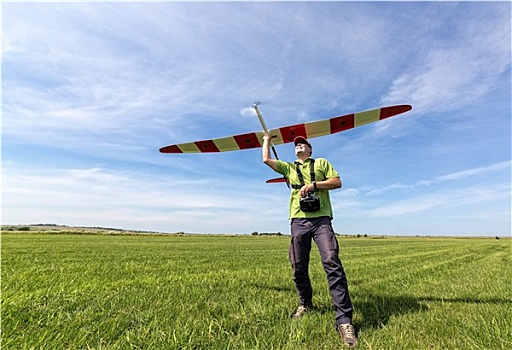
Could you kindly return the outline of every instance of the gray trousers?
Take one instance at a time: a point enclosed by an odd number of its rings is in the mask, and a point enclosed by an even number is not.
[[[310,258],[311,244],[312,240],[314,240],[319,250],[323,266],[326,273],[329,287],[335,309],[336,320],[335,325],[352,322],[353,307],[349,295],[346,276],[341,262],[339,258],[339,246],[329,217],[319,217],[321,218],[303,219],[296,218],[291,220],[291,241],[289,251],[289,257],[293,270],[293,278],[297,290],[300,303],[306,306],[312,306],[312,296],[313,292],[308,271]]]

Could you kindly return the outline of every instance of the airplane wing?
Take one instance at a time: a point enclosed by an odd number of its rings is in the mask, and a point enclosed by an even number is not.
[[[274,136],[271,141],[276,145],[292,142],[296,136],[302,136],[308,139],[312,138],[336,133],[391,117],[404,113],[412,109],[411,105],[396,105],[331,118],[322,120],[298,124],[269,130],[269,133]],[[249,133],[213,139],[171,145],[160,148],[160,153],[199,153],[222,152],[262,147],[263,131]]]

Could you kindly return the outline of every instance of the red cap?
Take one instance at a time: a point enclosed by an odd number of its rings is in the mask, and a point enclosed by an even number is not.
[[[307,139],[302,136],[297,136],[296,138],[295,136],[294,142],[293,140],[295,147],[298,143],[302,143],[308,145],[311,149],[312,147],[310,143],[309,143]]]

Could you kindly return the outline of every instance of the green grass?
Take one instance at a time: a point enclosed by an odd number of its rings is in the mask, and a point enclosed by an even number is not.
[[[341,349],[341,341],[333,327],[334,316],[325,276],[316,250],[312,251],[311,274],[318,309],[296,322],[288,317],[298,303],[287,258],[288,237],[221,236],[20,234],[2,234],[2,349],[294,349]],[[512,342],[512,241],[508,239],[394,238],[381,239],[340,237],[341,252],[355,309],[354,322],[359,332],[359,349],[510,349]]]

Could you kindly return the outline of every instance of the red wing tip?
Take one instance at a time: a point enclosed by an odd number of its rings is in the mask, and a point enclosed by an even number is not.
[[[404,113],[409,111],[413,108],[412,107],[411,105],[396,105],[392,106],[386,107],[381,108],[380,115],[380,120],[384,119]]]
[[[163,153],[183,153],[181,149],[176,145],[169,145],[171,146],[166,146],[159,149],[160,152]]]
[[[399,113],[407,112],[408,111],[412,109],[412,105],[407,104],[403,104],[401,105],[392,105],[394,106],[383,107],[383,109],[387,109],[396,111]]]

